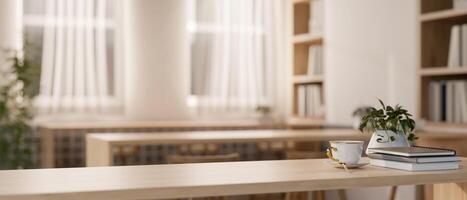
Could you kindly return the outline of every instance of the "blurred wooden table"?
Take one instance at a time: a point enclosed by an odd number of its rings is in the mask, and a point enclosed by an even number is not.
[[[120,120],[104,121],[94,120],[96,121],[76,122],[41,122],[38,126],[41,139],[41,166],[44,168],[51,168],[56,167],[56,141],[58,136],[68,136],[100,132],[134,132],[138,130],[137,132],[152,132],[186,130],[190,131],[197,130],[216,130],[257,129],[275,129],[285,127],[281,124],[271,123],[262,123],[254,121],[241,121],[237,120],[225,121],[202,120],[178,121],[140,121]]]
[[[139,199],[167,199],[197,197],[271,193],[340,189],[362,187],[443,183],[445,190],[436,191],[435,196],[436,200],[467,200],[467,193],[462,189],[467,187],[467,171],[466,166],[467,160],[463,158],[461,164],[462,168],[458,170],[411,172],[368,166],[348,172],[333,167],[324,159],[294,160],[240,162],[189,164],[106,167],[17,170],[0,171],[0,200],[57,200],[80,199],[94,200]]]
[[[317,129],[315,130],[259,130],[237,131],[211,131],[189,132],[144,133],[112,133],[90,134],[86,135],[86,166],[111,166],[113,158],[112,149],[112,145],[145,145],[168,144],[202,144],[223,143],[246,142],[266,142],[289,141],[319,141],[342,140],[369,140],[370,134],[364,134],[352,129]]]

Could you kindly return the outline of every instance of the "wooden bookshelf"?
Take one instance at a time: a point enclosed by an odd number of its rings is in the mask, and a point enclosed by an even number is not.
[[[324,117],[307,118],[295,116],[292,117],[287,120],[287,124],[289,127],[296,128],[315,128],[323,126],[325,124],[325,120]]]
[[[323,40],[323,38],[322,34],[314,35],[313,35],[306,33],[307,34],[303,34],[295,35],[293,38],[293,43],[296,44],[321,44]]]
[[[430,102],[434,101],[430,91],[430,83],[434,81],[467,80],[467,66],[453,67],[447,67],[448,63],[451,29],[454,25],[467,24],[467,8],[458,8],[454,9],[453,0],[420,0],[420,4],[421,12],[419,17],[421,42],[420,40],[420,64],[417,75],[417,80],[419,81],[418,96],[419,108],[418,117],[426,122],[425,128],[429,129],[446,128],[462,128],[467,131],[467,123],[456,123],[443,121],[435,122],[430,117]]]
[[[292,71],[290,80],[291,80],[290,86],[292,92],[290,116],[288,120],[288,125],[294,127],[314,127],[322,125],[324,122],[325,115],[313,116],[299,116],[298,107],[298,87],[305,85],[317,85],[320,89],[321,100],[325,105],[324,96],[325,80],[324,76],[325,68],[325,64],[322,64],[322,73],[311,72],[308,70],[309,58],[309,47],[314,45],[321,46],[324,50],[325,38],[322,30],[320,31],[311,30],[310,23],[310,16],[312,16],[310,9],[316,1],[312,0],[291,0],[292,5],[293,27],[291,44],[293,62],[291,64]]]
[[[450,10],[446,10],[436,11],[424,14],[421,14],[420,19],[420,21],[425,22],[433,21],[446,20],[454,20],[452,19],[467,17],[467,10],[458,10],[448,9]]]
[[[293,3],[296,4],[307,4],[311,1],[307,0],[293,0]]]
[[[467,75],[467,66],[461,66],[463,67],[453,68],[443,67],[423,68],[419,70],[419,75],[424,77],[437,76],[450,76],[463,75]]]
[[[306,75],[295,75],[293,78],[293,83],[295,84],[299,84],[316,83],[322,83],[324,79],[325,78],[321,75],[316,75],[312,76]]]

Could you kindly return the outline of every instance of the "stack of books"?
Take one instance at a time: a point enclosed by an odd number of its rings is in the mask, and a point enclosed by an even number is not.
[[[459,168],[459,163],[460,159],[456,156],[456,152],[454,150],[446,149],[435,148],[425,147],[391,147],[389,148],[371,148],[371,152],[368,156],[370,159],[370,164],[376,166],[396,169],[410,171],[421,171],[444,170],[451,170]]]

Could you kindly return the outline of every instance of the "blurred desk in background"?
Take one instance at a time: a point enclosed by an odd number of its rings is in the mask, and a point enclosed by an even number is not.
[[[352,129],[317,129],[315,130],[259,130],[237,131],[214,131],[192,132],[177,132],[155,133],[111,133],[89,134],[86,137],[86,166],[111,166],[113,158],[112,145],[143,145],[166,144],[180,145],[181,144],[214,144],[240,142],[251,142],[255,143],[268,142],[324,142],[332,140],[369,140],[370,134],[364,134]]]
[[[127,133],[144,132],[191,131],[224,130],[246,130],[283,129],[287,127],[283,124],[269,123],[264,123],[256,121],[241,121],[237,120],[225,121],[203,121],[199,120],[185,121],[135,121],[97,121],[75,122],[42,122],[38,125],[38,129],[41,145],[40,155],[41,167],[45,168],[64,167],[81,167],[85,165],[85,135],[89,133],[102,133],[129,132]]]

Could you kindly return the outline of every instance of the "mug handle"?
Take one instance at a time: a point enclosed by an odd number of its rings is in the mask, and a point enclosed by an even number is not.
[[[328,147],[326,151],[326,153],[327,157],[334,161],[338,163],[340,163],[340,161],[338,159],[334,158],[332,154],[332,150],[337,151],[337,148],[333,147]]]

